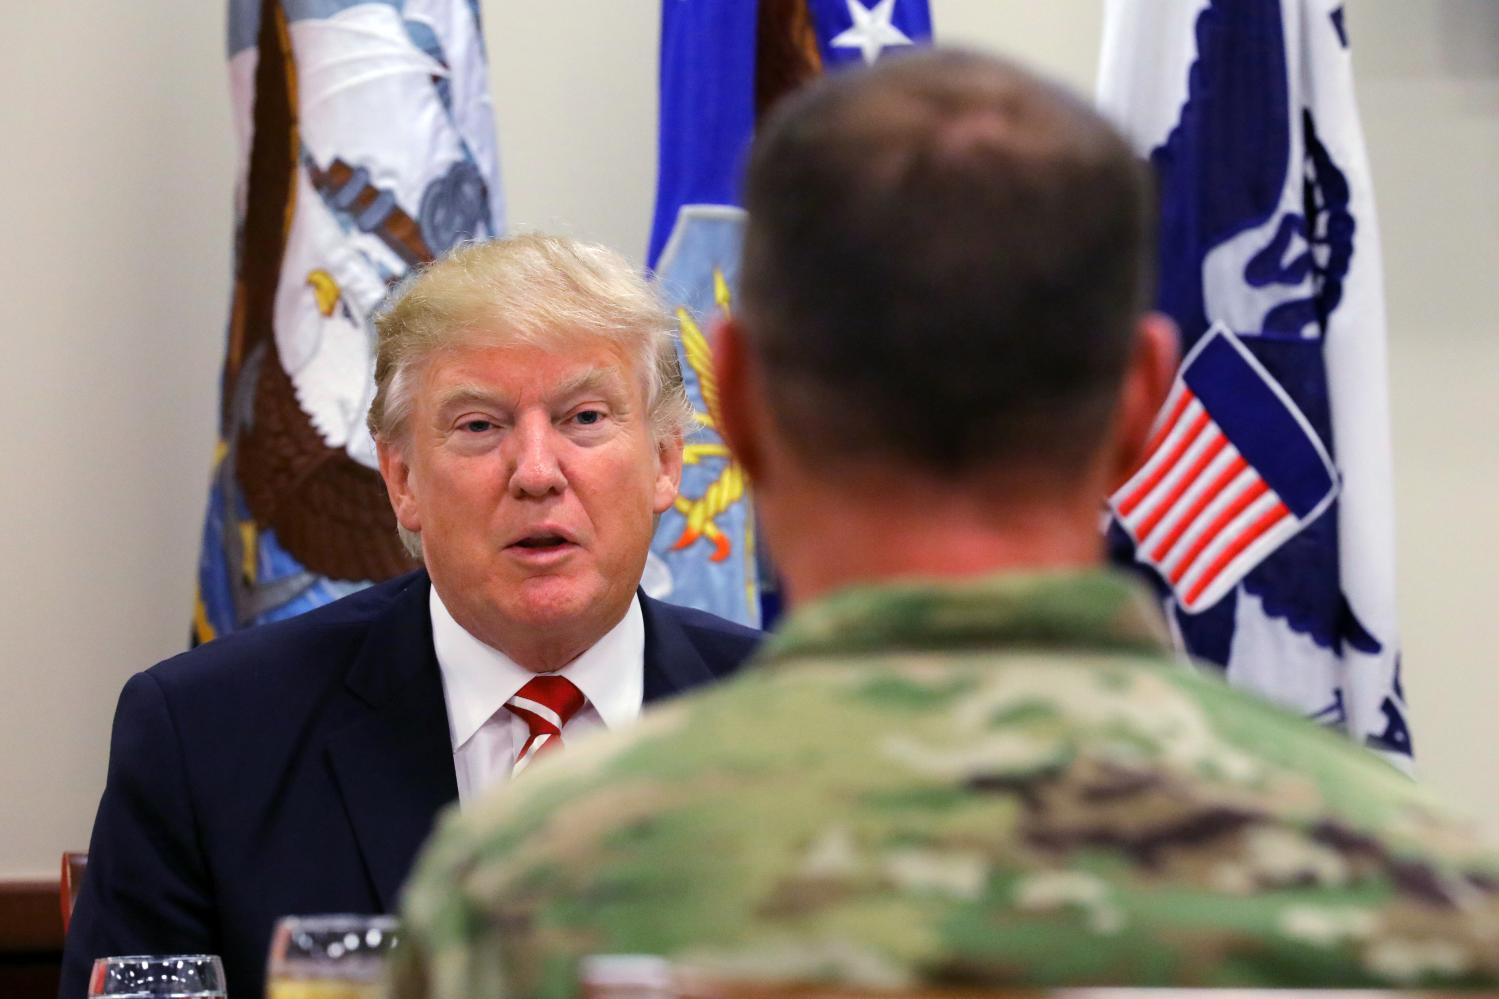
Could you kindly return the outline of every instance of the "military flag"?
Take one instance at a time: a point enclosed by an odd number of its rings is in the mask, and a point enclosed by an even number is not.
[[[399,543],[364,419],[373,393],[373,314],[391,286],[415,267],[465,239],[491,237],[504,229],[496,143],[477,5],[461,0],[230,0],[229,13],[231,99],[239,144],[235,278],[221,393],[220,432],[201,553],[194,636],[198,643],[243,627],[300,613],[416,565]]]
[[[701,426],[687,442],[681,491],[674,508],[662,516],[642,585],[652,595],[756,626],[776,602],[760,585],[771,576],[756,550],[753,517],[743,470],[731,458],[718,431],[717,396],[710,363],[712,323],[731,312],[738,279],[743,214],[739,196],[739,173],[758,118],[781,96],[829,66],[855,61],[872,62],[883,52],[929,40],[932,30],[925,0],[695,0],[691,3],[663,0],[661,37],[658,189],[648,259],[666,299],[675,307],[680,329],[679,360]]]
[[[1195,656],[1223,667],[1229,681],[1326,722],[1409,769],[1412,750],[1402,687],[1394,593],[1393,514],[1380,249],[1369,172],[1355,101],[1344,5],[1336,0],[1109,0],[1098,89],[1100,102],[1157,171],[1161,205],[1159,306],[1180,325],[1187,354],[1146,466],[1113,497],[1113,548],[1154,577],[1181,643]]]

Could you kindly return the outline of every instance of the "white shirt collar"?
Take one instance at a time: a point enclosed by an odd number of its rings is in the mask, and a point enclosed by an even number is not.
[[[429,609],[432,622],[434,650],[442,676],[452,747],[456,753],[535,673],[520,666],[502,652],[478,640],[455,621],[433,585],[430,591]],[[619,623],[587,650],[557,672],[576,684],[609,729],[618,729],[639,717],[643,698],[644,623],[637,594]]]

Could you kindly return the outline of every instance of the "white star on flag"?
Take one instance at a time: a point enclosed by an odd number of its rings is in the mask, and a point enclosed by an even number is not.
[[[867,8],[858,0],[846,0],[853,25],[835,37],[830,44],[835,47],[860,49],[865,64],[873,64],[885,47],[913,44],[912,40],[892,23],[896,0],[880,0],[873,9]]]

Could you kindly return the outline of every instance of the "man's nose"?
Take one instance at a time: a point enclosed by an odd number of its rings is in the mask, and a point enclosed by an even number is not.
[[[558,447],[561,443],[560,436],[548,418],[539,416],[520,420],[512,431],[511,439],[515,448],[514,465],[511,473],[510,492],[517,497],[538,497],[561,491],[566,488],[566,479],[559,460]]]

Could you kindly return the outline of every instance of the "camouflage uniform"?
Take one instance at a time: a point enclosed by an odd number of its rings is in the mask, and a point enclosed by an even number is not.
[[[1499,861],[1426,793],[1368,751],[1174,661],[1161,637],[1158,611],[1126,579],[1103,571],[850,590],[802,610],[762,653],[756,670],[655,712],[633,730],[578,747],[441,826],[408,890],[396,994],[436,999],[575,994],[575,963],[589,953],[649,953],[747,980],[799,977],[876,988],[938,983],[1337,986],[1499,983]]]

